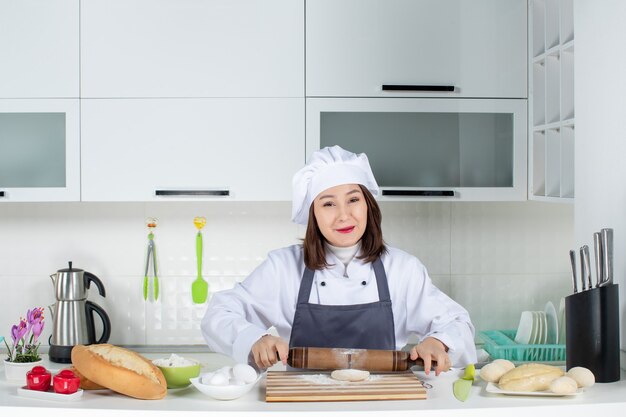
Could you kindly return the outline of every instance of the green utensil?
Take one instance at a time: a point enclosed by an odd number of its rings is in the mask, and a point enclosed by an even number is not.
[[[474,381],[475,373],[475,367],[472,363],[465,368],[465,371],[463,377],[453,383],[453,392],[455,397],[460,401],[466,401],[469,396]]]
[[[152,259],[153,275],[153,299],[154,301],[158,300],[159,294],[159,282],[157,273],[156,250],[153,231],[157,224],[157,220],[153,218],[149,218],[145,221],[149,229],[148,241],[149,240],[146,259],[146,264],[143,285],[143,296],[144,300],[148,300],[149,286],[149,270],[150,262]]]
[[[203,239],[202,238],[201,230],[207,222],[203,217],[196,217],[194,220],[194,224],[198,230],[196,237],[196,246],[197,268],[197,278],[192,283],[192,298],[194,303],[199,304],[206,302],[208,294],[208,283],[203,279],[202,274]]]

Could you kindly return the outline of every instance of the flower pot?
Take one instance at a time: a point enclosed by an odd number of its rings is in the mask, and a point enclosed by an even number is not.
[[[28,362],[24,363],[20,362],[10,362],[5,359],[4,362],[5,376],[7,381],[12,382],[18,382],[26,386],[26,376],[27,372],[31,370],[35,366],[39,365],[44,361],[41,359],[34,362]]]

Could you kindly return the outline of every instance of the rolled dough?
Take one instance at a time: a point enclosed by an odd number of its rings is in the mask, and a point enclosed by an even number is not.
[[[342,369],[340,370],[336,370],[331,373],[331,378],[336,380],[343,381],[348,381],[353,382],[362,381],[368,378],[370,374],[368,371],[359,370],[355,369]]]

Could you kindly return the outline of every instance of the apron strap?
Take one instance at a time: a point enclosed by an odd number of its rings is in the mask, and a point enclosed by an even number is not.
[[[308,303],[310,296],[313,280],[314,275],[314,271],[305,266],[305,268],[299,290],[298,298],[297,303],[299,304]]]
[[[386,274],[381,260],[379,256],[373,263],[373,268],[375,273],[377,284],[379,297],[379,301],[383,302],[386,301],[390,301],[390,294]]]

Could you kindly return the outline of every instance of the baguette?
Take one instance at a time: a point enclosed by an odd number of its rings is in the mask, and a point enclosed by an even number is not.
[[[548,390],[552,381],[564,375],[564,371],[558,367],[542,364],[533,363],[521,365],[505,373],[499,380],[498,384],[501,389],[509,391],[528,392],[541,391]]]
[[[72,349],[71,356],[73,366],[86,378],[101,386],[108,388],[116,392],[138,399],[162,399],[167,394],[167,386],[166,381],[161,370],[144,357],[130,350],[108,344],[88,345],[90,346],[77,345]]]

